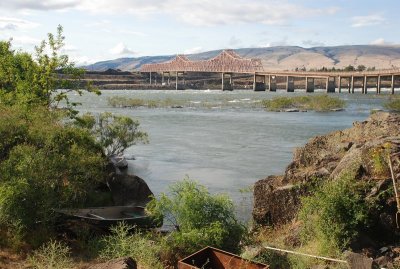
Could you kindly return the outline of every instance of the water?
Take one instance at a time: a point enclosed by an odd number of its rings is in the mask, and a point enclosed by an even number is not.
[[[372,95],[352,95],[344,94],[336,95],[348,102],[348,106],[345,111],[322,113],[314,112],[292,113],[267,112],[254,105],[260,100],[280,95],[293,95],[302,93],[278,93],[243,91],[224,92],[220,91],[168,91],[146,90],[132,91],[115,90],[111,91],[103,91],[101,96],[87,95],[81,97],[73,96],[72,98],[83,103],[81,110],[96,113],[107,111],[139,119],[143,130],[148,132],[151,143],[144,145],[136,145],[127,149],[126,153],[134,155],[137,159],[129,162],[129,171],[143,178],[156,195],[167,190],[167,186],[188,176],[206,186],[214,193],[228,193],[238,206],[238,212],[242,219],[249,219],[251,212],[251,193],[239,190],[247,189],[260,179],[273,174],[283,174],[286,166],[291,162],[294,148],[303,145],[312,137],[332,131],[351,127],[353,122],[365,120],[369,116],[371,109],[381,108],[385,98],[377,98]],[[112,96],[120,96],[155,100],[169,98],[173,100],[184,100],[192,103],[196,107],[186,108],[141,108],[137,109],[127,108],[114,108],[108,105],[107,99]],[[207,102],[207,108],[200,105]]]

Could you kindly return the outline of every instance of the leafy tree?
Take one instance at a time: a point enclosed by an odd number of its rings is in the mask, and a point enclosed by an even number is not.
[[[78,104],[70,102],[68,98],[68,93],[74,91],[81,95],[84,90],[98,94],[100,93],[87,82],[83,82],[84,70],[80,68],[76,68],[69,60],[68,56],[60,54],[64,44],[63,28],[59,24],[56,35],[49,33],[47,41],[43,40],[40,45],[35,47],[35,53],[34,57],[28,53],[12,50],[12,45],[11,41],[0,41],[0,60],[2,64],[0,67],[0,103],[10,105],[14,104],[43,105],[50,107],[58,105],[61,101],[65,102],[68,108],[72,111],[72,108]]]
[[[367,68],[363,65],[358,65],[357,70],[358,71],[365,71],[366,69]]]
[[[148,137],[147,133],[140,130],[139,128],[140,124],[139,121],[125,116],[119,116],[108,112],[104,112],[95,117],[91,114],[85,114],[76,118],[75,125],[91,130],[92,134],[96,137],[99,143],[103,148],[107,156],[117,155],[124,152],[123,151],[127,148],[138,143],[148,143]]]
[[[235,215],[233,202],[227,196],[219,194],[215,195],[210,194],[205,187],[187,178],[182,181],[175,184],[169,187],[170,195],[163,193],[159,199],[153,199],[148,205],[147,209],[154,214],[161,216],[165,216],[167,220],[177,227],[177,230],[172,233],[165,243],[172,253],[182,256],[206,246],[210,245],[232,251],[237,251],[239,243],[245,231],[244,227],[237,219]]]
[[[343,69],[345,70],[343,71],[355,71],[355,70],[354,66],[350,65],[349,65]]]

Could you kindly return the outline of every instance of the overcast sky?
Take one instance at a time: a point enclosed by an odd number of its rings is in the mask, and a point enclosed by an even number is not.
[[[135,57],[147,55],[162,55],[182,53],[192,53],[223,48],[262,47],[285,45],[290,45],[306,47],[354,44],[400,44],[400,0],[394,0],[222,0],[66,0],[0,0],[0,39],[6,40],[12,37],[14,47],[32,51],[33,47],[46,37],[47,32],[55,33],[58,24],[63,25],[66,38],[65,52],[78,64],[84,64],[124,57]]]

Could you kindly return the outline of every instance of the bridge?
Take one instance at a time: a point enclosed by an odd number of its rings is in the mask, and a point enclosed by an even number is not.
[[[253,90],[258,91],[277,91],[278,78],[285,80],[285,88],[287,92],[294,92],[295,88],[295,80],[304,80],[306,92],[314,92],[315,88],[315,79],[325,80],[325,89],[327,93],[335,92],[337,87],[339,93],[345,88],[350,93],[354,93],[357,86],[361,88],[361,92],[365,94],[368,93],[368,89],[374,88],[377,94],[380,94],[384,84],[389,87],[391,95],[395,93],[396,79],[400,77],[400,68],[392,69],[372,71],[353,72],[328,72],[268,71],[264,70],[261,60],[252,58],[251,59],[242,57],[232,50],[223,50],[219,55],[207,60],[190,60],[184,55],[178,55],[170,61],[159,63],[144,64],[141,68],[140,72],[150,74],[150,85],[152,82],[152,73],[157,73],[161,74],[163,85],[166,77],[169,85],[170,83],[171,72],[175,74],[175,85],[176,89],[183,88],[185,83],[184,74],[189,72],[206,73],[221,73],[221,90],[233,90],[232,74],[251,74],[253,77]],[[182,77],[182,83],[179,83],[179,77]]]

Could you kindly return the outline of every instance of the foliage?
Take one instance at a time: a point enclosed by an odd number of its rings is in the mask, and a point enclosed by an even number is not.
[[[187,178],[182,181],[170,186],[170,197],[163,193],[159,199],[153,199],[148,205],[147,209],[155,215],[163,215],[169,221],[177,227],[176,231],[172,232],[169,238],[167,238],[165,244],[170,250],[170,252],[178,256],[186,255],[208,245],[217,247],[232,251],[237,251],[239,243],[245,231],[244,227],[236,218],[232,201],[225,195],[218,194],[214,195],[210,194],[205,187]]]
[[[40,45],[35,47],[35,57],[27,53],[13,50],[11,41],[0,41],[0,62],[2,63],[0,67],[0,103],[11,105],[15,104],[34,105],[56,106],[59,102],[64,101],[70,109],[78,104],[69,102],[67,94],[69,92],[74,91],[81,95],[83,92],[82,88],[87,91],[99,94],[97,90],[92,87],[90,83],[83,81],[84,70],[80,68],[76,68],[69,60],[67,55],[59,55],[64,45],[63,29],[59,24],[56,35],[49,33],[47,41],[43,40]]]
[[[339,109],[345,107],[345,101],[342,100],[336,97],[331,97],[327,95],[315,95],[311,96],[305,96],[283,97],[278,97],[268,100],[263,100],[262,104],[267,110],[272,111],[280,111],[286,109],[293,109],[291,108],[299,109],[321,111],[328,111],[334,109]]]
[[[384,104],[384,107],[389,110],[395,112],[400,112],[400,98],[395,98],[391,97],[389,101]]]
[[[306,244],[313,241],[319,241],[319,254],[333,255],[347,248],[352,240],[356,238],[360,229],[365,228],[368,224],[368,206],[361,196],[365,190],[366,186],[363,182],[358,182],[351,176],[346,175],[341,178],[334,181],[329,181],[322,186],[311,196],[302,198],[302,206],[299,213],[299,219],[303,222],[302,241]]]
[[[34,269],[67,269],[72,268],[72,260],[70,257],[70,248],[61,242],[55,241],[50,241],[45,244],[39,249],[34,252],[33,255],[28,258],[28,260]]]
[[[154,243],[149,234],[145,234],[139,231],[134,231],[134,228],[124,223],[121,223],[116,226],[111,228],[111,235],[105,236],[101,242],[103,248],[100,252],[100,257],[107,260],[117,258],[130,256],[140,264],[152,269],[163,268],[162,264],[159,260],[160,245]]]
[[[119,116],[108,112],[104,112],[95,117],[89,113],[76,118],[75,124],[80,127],[90,130],[97,139],[99,143],[103,148],[107,156],[116,155],[120,154],[127,148],[138,143],[148,143],[148,137],[147,133],[140,130],[139,128],[140,124],[139,121],[125,116]]]
[[[11,107],[0,107],[0,114],[3,118],[0,122],[0,180],[0,227],[10,230],[11,234],[30,235],[35,235],[35,231],[44,227],[50,227],[54,219],[54,208],[82,206],[89,202],[88,197],[103,180],[103,175],[105,160],[102,149],[87,130],[61,124],[60,120],[63,115],[55,112],[50,113],[46,108]]]

